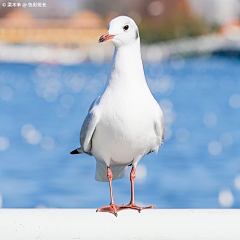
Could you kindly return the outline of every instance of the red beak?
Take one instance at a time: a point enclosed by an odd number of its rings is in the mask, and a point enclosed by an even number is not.
[[[112,38],[116,35],[111,35],[108,33],[107,33],[103,35],[99,38],[99,43],[107,41],[111,39],[114,39]]]

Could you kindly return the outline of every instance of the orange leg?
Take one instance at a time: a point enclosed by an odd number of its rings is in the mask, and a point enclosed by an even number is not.
[[[155,208],[154,206],[144,207],[140,207],[135,204],[134,187],[134,182],[136,175],[136,168],[134,167],[133,166],[130,174],[131,190],[131,200],[129,204],[128,205],[124,204],[123,207],[123,208],[127,209],[131,209],[138,210],[140,213],[141,211],[142,210],[147,209],[151,209]]]
[[[114,214],[116,216],[117,216],[117,212],[122,210],[125,209],[121,206],[116,205],[113,198],[112,181],[113,175],[111,171],[110,167],[107,167],[107,176],[109,180],[110,194],[111,201],[109,206],[102,207],[97,209],[97,212],[108,212]]]

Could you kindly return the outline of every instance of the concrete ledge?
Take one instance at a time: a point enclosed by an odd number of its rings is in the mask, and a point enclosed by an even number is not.
[[[240,209],[165,209],[145,210],[139,213],[137,211],[129,210],[119,212],[118,217],[108,213],[96,213],[96,209],[0,209],[0,239],[5,240],[32,240],[39,239],[44,240],[97,239],[99,240],[104,239],[136,239],[193,240],[203,239],[206,240],[240,240]]]

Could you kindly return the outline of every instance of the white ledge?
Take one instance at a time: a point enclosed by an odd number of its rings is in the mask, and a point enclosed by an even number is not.
[[[164,209],[144,210],[140,213],[132,210],[127,210],[119,212],[118,217],[108,213],[96,213],[96,209],[0,209],[0,239],[5,240],[33,240],[38,239],[42,240],[99,239],[97,240],[105,239],[141,239],[188,240],[196,240],[200,239],[209,240],[240,240],[240,209]]]

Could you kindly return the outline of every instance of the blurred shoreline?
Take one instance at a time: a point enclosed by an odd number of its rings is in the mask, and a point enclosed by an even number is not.
[[[81,7],[76,7],[75,11],[67,16],[63,17],[63,9],[57,13],[55,8],[61,5],[48,5],[48,7],[33,8],[30,2],[28,8],[16,7],[4,7],[0,8],[0,62],[61,64],[70,65],[85,62],[101,63],[111,61],[113,55],[114,47],[110,42],[103,44],[98,44],[98,40],[101,35],[107,32],[107,25],[110,20],[117,16],[124,14],[133,18],[136,22],[138,26],[142,42],[142,57],[144,62],[159,62],[174,58],[207,55],[214,53],[235,55],[239,55],[240,49],[240,28],[239,13],[234,11],[239,5],[234,2],[228,4],[231,8],[226,8],[226,3],[218,3],[216,8],[216,3],[195,5],[191,1],[181,0],[177,1],[157,0],[143,0],[140,7],[135,4],[127,4],[127,2],[110,4],[107,0],[102,1],[103,6],[97,5],[98,0],[94,4],[86,3],[85,8]],[[211,9],[215,9],[210,13],[216,17],[209,19],[207,12]],[[202,12],[196,11],[196,5],[198,10],[202,5]],[[125,6],[126,10],[119,8],[120,5]]]
[[[113,45],[111,43],[103,44],[86,44],[81,46],[81,48],[71,48],[59,47],[46,44],[47,45],[39,44],[18,44],[0,43],[0,62],[17,63],[35,63],[58,64],[68,65],[79,64],[85,62],[102,63],[111,61],[113,55],[114,49]],[[146,62],[159,62],[174,58],[189,57],[202,55],[217,54],[240,56],[240,35],[228,35],[224,36],[219,34],[210,34],[208,35],[191,38],[185,38],[150,44],[142,44],[141,48],[143,61]]]

